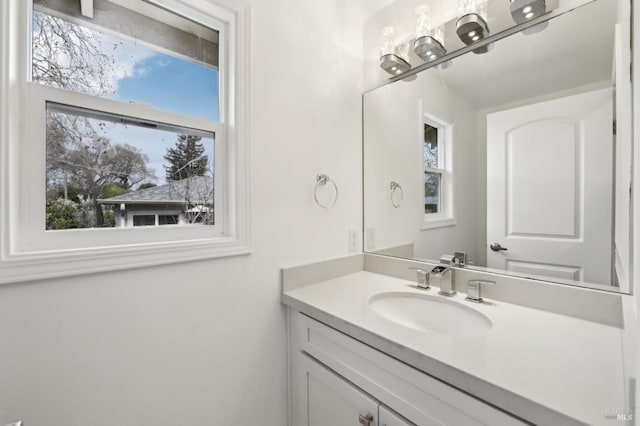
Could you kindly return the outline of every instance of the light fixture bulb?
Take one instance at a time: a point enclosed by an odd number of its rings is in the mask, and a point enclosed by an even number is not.
[[[444,30],[442,25],[431,30],[429,34],[418,38],[414,42],[414,53],[424,61],[428,62],[446,55],[447,51],[444,45]]]
[[[456,32],[461,41],[467,46],[478,41],[484,39],[490,35],[490,30],[487,22],[486,5],[486,0],[458,0],[458,19],[456,23]],[[473,50],[475,54],[487,53],[490,47],[483,46]]]
[[[387,54],[380,57],[380,68],[390,74],[395,75],[400,74],[407,71],[411,69],[411,65],[406,61],[399,56],[395,54]]]
[[[518,24],[520,24],[536,17],[538,17],[546,13],[546,5],[545,0],[510,0],[510,12],[514,21]],[[546,21],[522,31],[523,34],[527,35],[536,33],[541,31],[549,25]]]

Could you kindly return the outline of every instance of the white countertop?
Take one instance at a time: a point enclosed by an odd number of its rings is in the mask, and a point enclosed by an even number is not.
[[[493,405],[535,424],[548,424],[554,426],[575,424],[612,425],[612,420],[605,419],[606,411],[625,408],[623,363],[622,330],[615,327],[562,315],[492,300],[476,305],[464,300],[464,293],[447,298],[483,313],[493,322],[491,329],[483,333],[461,335],[415,330],[385,319],[370,309],[368,301],[375,295],[387,292],[404,292],[437,297],[437,287],[426,292],[413,287],[413,282],[364,271],[285,292],[281,295],[284,303],[432,376],[436,377]]]

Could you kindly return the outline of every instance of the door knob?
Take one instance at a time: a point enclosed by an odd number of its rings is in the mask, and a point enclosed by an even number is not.
[[[373,415],[369,414],[363,415],[364,414],[360,414],[359,417],[359,421],[360,425],[365,426],[371,426],[374,420],[374,419]]]
[[[502,247],[500,243],[496,242],[492,242],[490,246],[490,249],[495,252],[502,251],[507,251],[508,249],[504,247]]]

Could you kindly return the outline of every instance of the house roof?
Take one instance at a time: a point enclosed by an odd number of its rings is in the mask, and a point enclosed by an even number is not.
[[[195,176],[190,178],[174,181],[154,187],[137,190],[116,196],[104,199],[99,199],[98,202],[104,204],[183,204],[186,202],[190,204],[213,204],[213,193],[214,185],[213,178],[209,176]]]

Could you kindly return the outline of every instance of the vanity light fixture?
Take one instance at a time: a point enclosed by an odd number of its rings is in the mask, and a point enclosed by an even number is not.
[[[412,68],[407,59],[408,53],[408,45],[406,44],[398,47],[398,53],[396,53],[396,49],[393,38],[395,32],[393,27],[385,27],[382,32],[383,42],[380,57],[380,67],[385,71],[393,75],[398,75]]]
[[[546,13],[546,5],[545,0],[510,0],[510,12],[513,19],[517,24],[523,23]],[[522,31],[523,34],[528,35],[537,33],[543,30],[548,26],[548,22],[544,22]]]
[[[456,23],[456,32],[461,41],[468,46],[489,36],[490,32],[487,21],[486,0],[458,0],[458,19]],[[474,53],[479,54],[486,53],[492,48],[492,44],[490,44],[473,50]]]
[[[414,42],[414,53],[426,62],[432,61],[444,56],[447,52],[444,46],[444,32],[442,26],[432,29],[430,22],[428,5],[421,5],[416,10],[416,38]]]

